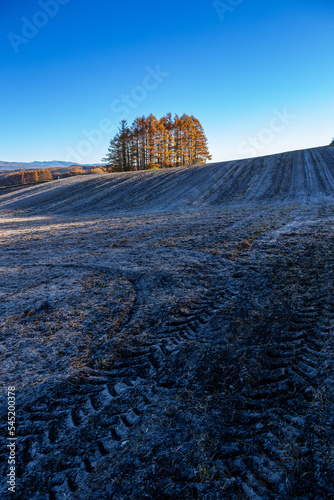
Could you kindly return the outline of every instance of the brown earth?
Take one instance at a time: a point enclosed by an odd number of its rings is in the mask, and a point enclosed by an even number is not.
[[[6,442],[6,387],[16,386],[17,424],[17,499],[320,499],[334,498],[333,424],[334,226],[333,174],[334,158],[328,147],[247,161],[144,174],[113,174],[86,179],[69,179],[4,195],[0,199],[0,263],[1,273],[0,304],[2,398],[1,485],[6,499],[8,468]]]

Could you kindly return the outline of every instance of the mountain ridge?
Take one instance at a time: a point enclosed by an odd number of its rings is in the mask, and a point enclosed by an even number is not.
[[[49,161],[44,161],[22,162],[12,162],[0,161],[0,171],[8,170],[25,169],[36,169],[55,168],[64,167],[64,168],[78,165],[79,166],[100,166],[104,165],[100,163],[92,164],[80,164],[73,162],[60,161],[56,160]]]

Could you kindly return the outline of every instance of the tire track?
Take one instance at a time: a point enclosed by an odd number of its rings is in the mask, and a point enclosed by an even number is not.
[[[28,407],[22,409],[26,412],[24,422],[20,429],[20,436],[32,436],[27,440],[21,456],[20,480],[29,485],[32,497],[41,481],[37,471],[33,473],[36,460],[40,463],[39,469],[53,470],[55,478],[48,487],[50,498],[61,498],[65,494],[71,498],[82,486],[82,473],[86,474],[86,481],[97,472],[100,463],[114,456],[120,448],[130,440],[133,429],[140,424],[143,414],[149,414],[151,402],[156,399],[151,383],[168,362],[168,355],[176,351],[181,343],[195,337],[203,326],[207,323],[221,301],[225,299],[225,295],[211,292],[205,297],[178,305],[160,328],[161,333],[141,347],[128,350],[115,361],[111,370],[100,370],[85,368],[76,379],[75,386],[65,385],[64,394],[51,401],[48,395],[48,384],[44,391],[44,399],[39,395],[31,400]],[[136,293],[140,299],[133,303],[131,308],[119,324],[119,332],[129,329],[135,322],[145,295]],[[110,270],[96,267],[80,266],[73,266],[81,271],[110,275]],[[76,449],[80,449],[80,456],[68,457],[68,449],[74,454]],[[43,411],[37,410],[41,400],[45,406]],[[73,267],[72,265],[57,265],[53,267]],[[33,448],[35,455],[30,455]],[[63,457],[55,460],[54,456]]]
[[[325,288],[323,284],[328,282],[328,269],[325,277],[322,262],[328,248],[328,242],[325,249],[314,251],[315,255],[305,256],[301,263],[296,263],[301,271],[298,281],[298,312],[294,311],[290,320],[285,326],[284,330],[266,332],[270,343],[265,342],[254,332],[260,343],[251,347],[256,356],[257,366],[256,373],[241,390],[241,397],[236,397],[236,413],[229,432],[222,436],[222,440],[227,443],[236,443],[241,440],[244,446],[222,446],[218,457],[224,459],[241,490],[249,498],[270,499],[283,498],[313,498],[314,485],[322,483],[323,476],[327,478],[326,483],[319,488],[319,498],[330,498],[333,474],[324,457],[330,456],[330,443],[326,443],[323,436],[330,433],[330,428],[323,405],[324,387],[326,372],[323,368],[327,355],[326,346],[333,332],[334,316],[334,303],[332,291]],[[294,272],[286,281],[286,285],[296,285]],[[322,432],[314,431],[318,427],[322,428]],[[330,261],[334,263],[333,254]],[[315,275],[316,281],[311,280]]]

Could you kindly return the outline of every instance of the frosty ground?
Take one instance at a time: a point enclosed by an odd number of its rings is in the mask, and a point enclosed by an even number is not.
[[[1,378],[4,395],[8,386],[17,387],[18,474],[16,499],[100,498],[105,499],[277,499],[324,499],[333,497],[333,395],[334,155],[330,147],[264,158],[158,172],[115,174],[82,179],[69,179],[5,194],[0,197],[0,277]],[[1,448],[2,487],[6,496],[7,455],[4,429]],[[5,429],[6,407],[1,406],[1,418]]]

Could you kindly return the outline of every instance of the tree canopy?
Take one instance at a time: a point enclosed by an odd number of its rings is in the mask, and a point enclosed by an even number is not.
[[[130,127],[124,119],[121,123],[119,130],[115,137],[111,140],[107,155],[102,161],[113,167],[113,171],[128,171],[143,170],[153,168],[162,168],[201,164],[211,159],[208,149],[207,139],[201,124],[195,117],[184,114],[180,117],[177,115],[173,116],[169,113],[158,120],[152,113],[147,117],[137,117]]]

